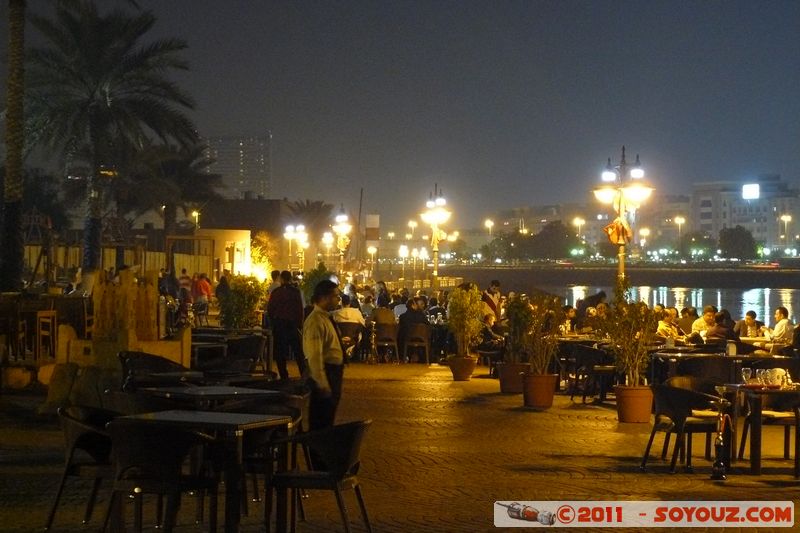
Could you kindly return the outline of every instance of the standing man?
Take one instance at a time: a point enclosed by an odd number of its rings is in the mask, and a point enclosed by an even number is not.
[[[331,280],[322,280],[315,286],[312,298],[313,309],[303,324],[303,348],[308,360],[311,394],[309,421],[311,431],[333,426],[338,405],[342,391],[344,354],[338,332],[330,313],[338,307],[340,300],[338,285]]]
[[[291,351],[294,355],[300,374],[303,375],[305,370],[305,361],[300,334],[303,324],[304,315],[302,298],[299,289],[293,285],[291,273],[283,270],[279,275],[280,285],[273,290],[268,301],[267,312],[272,328],[276,346],[275,358],[279,373],[281,379],[288,379],[287,361]]]
[[[484,291],[481,298],[484,304],[485,309],[484,314],[491,312],[491,313],[495,314],[496,321],[501,321],[501,310],[500,301],[501,297],[500,290],[500,284],[499,280],[490,280],[489,288]]]

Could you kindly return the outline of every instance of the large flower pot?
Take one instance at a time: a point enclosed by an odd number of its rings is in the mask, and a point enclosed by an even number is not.
[[[454,381],[469,381],[474,371],[477,364],[477,358],[470,356],[455,356],[448,358],[448,365],[452,373]]]
[[[647,386],[625,386],[619,385],[615,387],[616,402],[619,422],[632,423],[649,423],[652,409],[653,399],[653,393],[651,388]]]
[[[552,406],[555,392],[555,388],[559,375],[557,374],[542,374],[544,375],[526,373],[522,376],[523,382],[523,401],[525,407],[540,409],[547,409]]]
[[[530,370],[530,365],[526,363],[513,363],[497,362],[496,369],[500,384],[500,392],[508,394],[519,394],[523,392],[523,383],[522,374]]]

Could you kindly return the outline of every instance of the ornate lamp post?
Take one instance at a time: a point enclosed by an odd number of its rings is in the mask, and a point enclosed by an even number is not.
[[[350,241],[349,236],[352,229],[349,219],[342,204],[339,214],[335,218],[336,223],[332,228],[337,237],[337,249],[339,250],[340,260],[339,270],[342,274],[344,271],[344,255]]]
[[[399,246],[398,255],[402,262],[402,274],[401,278],[405,280],[405,263],[407,258],[409,254],[409,250],[407,245],[404,244]]]
[[[194,226],[195,234],[199,228],[199,220],[200,212],[196,210],[193,210],[191,214],[194,219]]]
[[[417,260],[419,257],[419,249],[414,247],[411,251],[412,261],[413,266],[412,275],[412,281],[416,279],[416,264]]]
[[[792,221],[792,216],[788,214],[785,214],[780,216],[780,220],[785,223],[784,224],[784,237],[785,245],[789,246],[788,245],[789,241],[788,224]]]
[[[601,176],[603,186],[596,188],[593,192],[597,200],[605,204],[613,205],[617,216],[616,220],[606,228],[610,240],[619,247],[618,254],[618,281],[624,280],[625,274],[625,246],[632,235],[627,219],[628,212],[634,212],[651,194],[654,189],[644,184],[644,172],[640,164],[638,154],[633,166],[628,165],[625,155],[625,148],[623,145],[621,158],[618,165],[613,166],[609,157],[607,166]]]
[[[329,263],[331,259],[331,249],[334,243],[334,238],[332,232],[323,232],[322,242],[325,247],[326,251],[325,259],[326,263]]]
[[[484,227],[487,229],[489,237],[493,236],[492,235],[492,230],[494,225],[494,221],[490,219],[486,219],[484,222]]]
[[[577,231],[577,232],[576,236],[580,239],[581,239],[581,230],[583,226],[584,226],[586,221],[583,218],[579,217],[575,217],[572,222],[575,227],[576,225]]]
[[[419,258],[420,258],[422,262],[423,274],[422,273],[423,278],[421,279],[426,279],[426,275],[427,261],[429,258],[428,250],[424,247],[419,250]]]
[[[391,231],[387,233],[387,236],[389,240],[393,240],[395,236],[395,232]]]
[[[375,275],[376,266],[375,261],[375,255],[378,249],[374,246],[370,246],[366,249],[369,254],[371,259],[371,266],[370,277],[374,279]]]
[[[418,222],[414,220],[409,220],[407,225],[410,230],[410,233],[413,239],[414,232],[415,230],[418,226]]]
[[[433,263],[432,276],[432,288],[438,288],[439,246],[439,242],[447,236],[439,227],[450,219],[451,213],[446,207],[446,200],[442,195],[440,190],[435,186],[434,192],[426,203],[426,211],[421,214],[422,221],[431,226],[431,246]]]
[[[679,215],[674,218],[674,222],[677,224],[678,228],[678,241],[680,242],[682,230],[682,226],[686,221],[685,217]]]
[[[288,242],[288,253],[287,257],[288,261],[288,270],[292,270],[292,243],[296,236],[296,229],[294,225],[287,225],[284,232],[283,236]]]

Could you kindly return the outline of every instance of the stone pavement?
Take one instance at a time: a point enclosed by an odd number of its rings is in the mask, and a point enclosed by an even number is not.
[[[375,532],[449,532],[492,531],[494,500],[624,499],[705,500],[714,499],[799,500],[800,493],[791,473],[792,462],[782,460],[782,429],[765,429],[765,476],[755,477],[745,474],[746,461],[732,473],[726,483],[709,481],[710,465],[701,457],[703,437],[696,437],[695,473],[668,474],[666,464],[654,458],[646,474],[637,469],[651,426],[618,424],[612,407],[572,404],[566,396],[557,396],[555,407],[543,413],[522,409],[520,395],[500,395],[497,381],[483,376],[486,370],[480,366],[471,382],[453,383],[447,367],[414,365],[350,365],[345,372],[345,391],[339,421],[368,418],[375,422],[365,442],[360,478]],[[40,419],[29,413],[42,398],[17,394],[0,398],[0,531],[40,531],[51,497],[57,485],[62,458],[60,433],[53,419]],[[89,483],[74,482],[67,489],[53,531],[93,531],[105,506],[104,491],[91,526],[81,527],[80,518]],[[314,492],[305,504],[308,521],[298,525],[301,532],[343,531],[332,494]],[[178,531],[201,531],[192,524],[193,499],[185,498]],[[346,494],[354,531],[364,531],[353,495]],[[262,531],[254,512],[244,520],[243,531]],[[662,437],[657,437],[653,450],[660,451]]]

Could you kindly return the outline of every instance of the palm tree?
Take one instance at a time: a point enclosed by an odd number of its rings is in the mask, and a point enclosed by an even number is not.
[[[49,47],[30,50],[30,125],[37,142],[66,154],[78,151],[86,151],[89,165],[87,180],[87,215],[84,230],[84,251],[82,265],[85,274],[99,268],[101,247],[101,232],[104,180],[115,179],[117,162],[114,157],[123,145],[142,147],[152,135],[163,142],[176,141],[182,145],[194,144],[197,137],[194,126],[183,112],[194,107],[192,99],[166,77],[169,72],[189,68],[178,54],[187,47],[183,40],[166,39],[142,43],[157,19],[148,10],[132,14],[117,10],[102,15],[93,2],[86,0],[57,3],[55,18],[33,17],[32,22],[48,42]]]
[[[20,289],[22,282],[24,247],[22,231],[23,172],[24,126],[24,35],[26,0],[9,0],[9,36],[6,125],[5,138],[7,151],[5,164],[6,168],[3,190],[2,232],[0,236],[0,289],[4,291],[15,291]]]
[[[292,217],[291,223],[303,224],[310,235],[315,239],[321,238],[323,233],[328,230],[331,223],[332,213],[334,206],[323,201],[311,200],[307,199],[303,201],[295,201],[288,204],[288,209]]]

